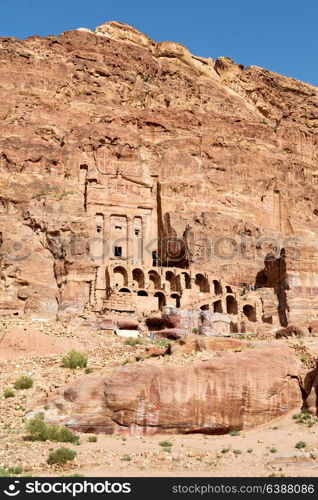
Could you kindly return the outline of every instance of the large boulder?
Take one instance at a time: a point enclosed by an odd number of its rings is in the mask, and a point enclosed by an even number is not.
[[[132,330],[137,330],[139,326],[139,322],[135,320],[131,319],[123,319],[117,321],[118,327],[119,329]]]
[[[241,350],[250,346],[248,342],[237,339],[230,338],[226,338],[218,336],[214,337],[214,336],[207,337],[200,335],[191,335],[178,340],[170,345],[170,350],[171,354],[186,354],[209,351],[210,352],[214,352],[228,350]]]
[[[231,327],[232,319],[230,315],[221,313],[217,313],[210,311],[201,311],[201,317],[200,334],[210,336],[218,335],[222,335],[227,334],[228,336],[231,332]]]
[[[187,364],[154,364],[149,361],[121,367],[109,378],[87,376],[78,380],[59,396],[45,403],[49,409],[44,410],[48,420],[60,422],[76,430],[113,433],[151,434],[168,432],[179,433],[201,432],[212,434],[225,433],[232,429],[247,429],[263,424],[288,412],[296,407],[300,408],[302,401],[298,378],[300,363],[294,351],[287,347],[279,345],[266,345],[257,347],[239,352],[221,352],[205,361],[198,361]]]
[[[303,380],[301,380],[302,395],[303,399],[303,406],[306,410],[315,415],[318,416],[318,407],[317,403],[318,399],[318,362],[316,362],[316,366],[310,371],[306,375]]]
[[[162,339],[177,340],[182,338],[188,335],[189,332],[187,330],[179,328],[168,328],[161,330],[152,332],[152,335],[154,339]]]
[[[308,327],[304,324],[292,324],[284,328],[277,330],[275,335],[277,339],[282,338],[300,338],[304,337],[309,336],[309,334]]]
[[[168,328],[179,328],[186,329],[192,333],[193,328],[198,328],[198,311],[192,311],[184,309],[184,310],[179,309],[172,306],[165,306],[162,312],[162,318],[164,325]]]

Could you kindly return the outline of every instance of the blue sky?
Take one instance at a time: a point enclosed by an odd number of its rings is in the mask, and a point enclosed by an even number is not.
[[[219,56],[229,56],[237,62],[246,65],[257,65],[313,84],[318,86],[317,41],[318,0],[191,0],[161,0],[155,1],[145,0],[0,0],[0,36],[12,36],[23,38],[37,34],[43,36],[81,27],[93,28],[111,19],[127,23],[144,32],[156,41],[169,40],[184,44],[194,54],[215,59]]]

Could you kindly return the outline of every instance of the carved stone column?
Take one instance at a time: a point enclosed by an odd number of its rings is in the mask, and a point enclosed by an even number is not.
[[[109,263],[110,259],[111,251],[110,230],[110,217],[108,214],[104,214],[104,219],[103,246],[103,250],[104,256],[103,263]]]
[[[148,265],[146,266],[151,266],[152,264],[151,259],[150,261],[149,256],[145,251],[145,247],[147,244],[147,237],[148,239],[147,230],[148,227],[146,217],[145,215],[143,218],[142,216],[142,231],[141,238],[142,238],[140,251],[141,251],[140,259],[142,263]]]
[[[134,259],[133,250],[133,219],[132,217],[128,217],[127,220],[127,255],[126,257],[128,262],[131,264]]]

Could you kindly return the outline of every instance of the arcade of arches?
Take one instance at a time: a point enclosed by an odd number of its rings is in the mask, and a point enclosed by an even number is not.
[[[140,266],[136,267],[124,265],[120,261],[104,269],[103,276],[99,276],[100,287],[91,287],[90,296],[91,307],[96,311],[104,312],[111,311],[127,313],[150,313],[162,310],[166,305],[189,310],[208,311],[235,316],[240,319],[245,319],[255,322],[261,319],[261,304],[258,296],[254,293],[249,303],[246,302],[247,297],[242,297],[239,288],[230,286],[211,274],[193,269],[154,267],[147,268]],[[100,286],[103,281],[104,287]]]

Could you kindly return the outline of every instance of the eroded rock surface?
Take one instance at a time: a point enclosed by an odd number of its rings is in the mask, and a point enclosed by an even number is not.
[[[93,432],[147,434],[171,432],[178,433],[200,432],[214,434],[225,433],[232,429],[248,429],[265,423],[288,412],[294,408],[301,406],[302,402],[298,379],[300,363],[294,351],[281,345],[264,345],[251,348],[245,342],[225,341],[224,347],[230,351],[213,351],[222,348],[221,342],[216,339],[206,339],[215,355],[204,360],[181,364],[176,361],[167,364],[155,365],[149,361],[119,368],[109,377],[89,376],[79,379],[58,396],[45,402],[46,408],[45,412],[48,420],[62,422],[74,429]]]
[[[1,312],[47,318],[123,311],[143,314],[159,310],[166,304],[188,309],[226,313],[228,293],[238,302],[237,325],[247,316],[279,327],[316,318],[318,308],[317,293],[317,159],[318,95],[315,87],[254,66],[246,68],[224,57],[215,61],[194,56],[183,46],[170,42],[155,42],[130,26],[112,22],[91,30],[81,29],[43,38],[35,36],[22,41],[12,38],[0,38],[1,86],[0,109]],[[243,297],[239,296],[240,282],[256,285]],[[117,235],[131,234],[131,240],[116,246]],[[137,255],[137,238],[143,239],[144,255]],[[212,288],[214,279],[220,282],[223,295]],[[263,267],[266,254],[273,256]],[[105,246],[113,253],[104,255]]]

